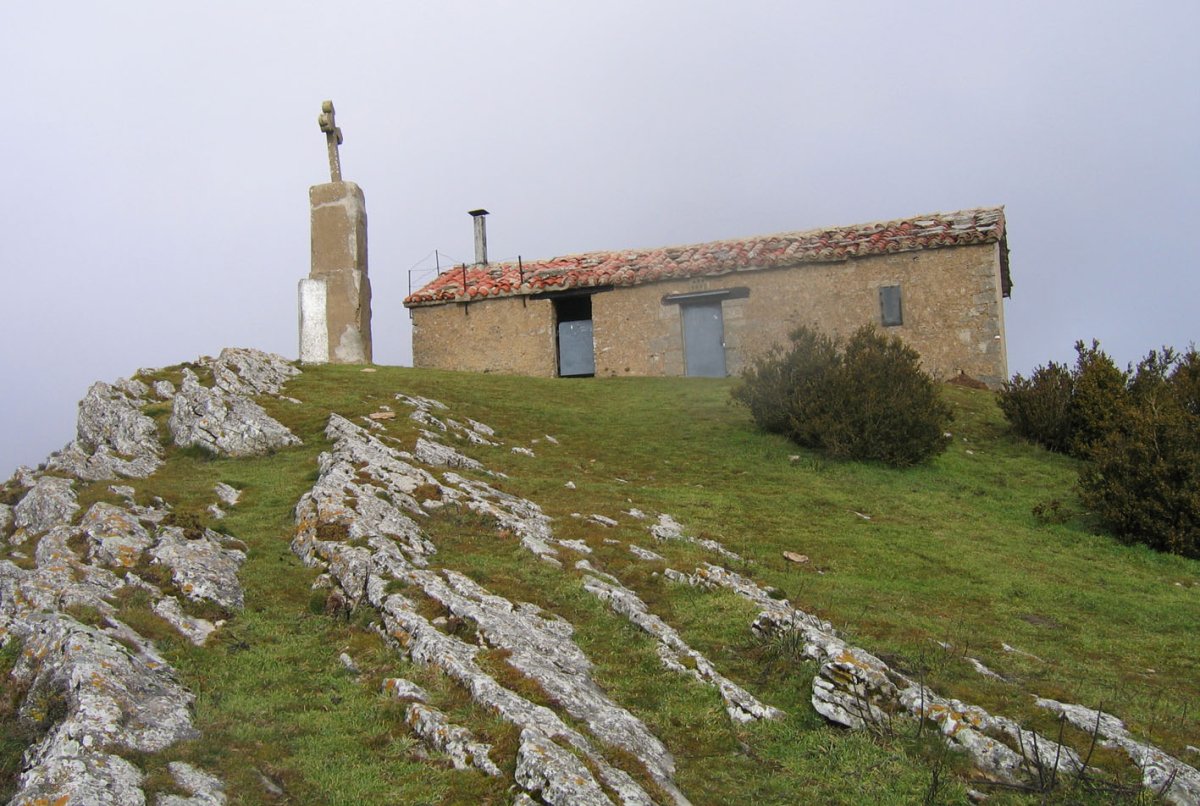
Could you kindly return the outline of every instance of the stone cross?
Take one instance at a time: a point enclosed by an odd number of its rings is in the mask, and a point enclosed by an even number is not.
[[[331,182],[342,182],[338,147],[343,141],[341,129],[335,125],[335,113],[333,104],[331,100],[327,100],[322,103],[322,114],[317,118],[320,128],[326,135],[330,168]]]

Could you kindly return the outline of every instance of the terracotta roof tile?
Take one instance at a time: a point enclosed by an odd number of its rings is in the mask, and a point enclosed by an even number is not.
[[[519,263],[496,263],[455,268],[446,271],[404,300],[406,306],[413,307],[502,296],[516,296],[600,285],[629,286],[664,280],[787,267],[808,263],[841,261],[866,256],[1001,241],[1005,235],[1005,220],[1002,206],[916,216],[908,219],[672,247],[587,253]],[[1004,278],[1006,295],[1009,278]]]

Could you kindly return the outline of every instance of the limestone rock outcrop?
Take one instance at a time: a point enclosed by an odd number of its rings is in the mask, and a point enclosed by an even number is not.
[[[538,797],[545,803],[555,806],[611,806],[612,802],[597,783],[583,763],[568,751],[557,744],[544,734],[532,728],[522,729],[515,773],[515,781],[528,792]]]
[[[263,395],[279,396],[285,383],[302,372],[279,355],[249,348],[224,348],[216,359],[206,363],[213,373],[214,386],[227,394],[248,397]]]
[[[684,534],[683,526],[668,514],[661,514],[657,522],[647,528],[657,541],[671,541],[676,540],[695,544],[714,552],[731,560],[742,561],[742,557],[724,547],[720,542],[710,539],[698,538]]]
[[[485,499],[490,513],[516,526],[514,509],[535,520],[549,539],[548,522],[538,509],[518,506],[517,499],[485,485],[487,499],[463,477],[448,472],[444,484],[358,425],[332,415],[326,433],[335,446],[320,458],[320,477],[297,506],[293,550],[308,564],[324,566],[347,601],[372,607],[381,619],[381,632],[415,663],[437,667],[471,694],[472,699],[523,730],[517,782],[549,803],[610,802],[605,787],[624,803],[649,804],[653,801],[628,773],[607,761],[586,735],[571,727],[551,709],[532,702],[496,681],[474,659],[481,649],[441,631],[418,611],[417,603],[407,594],[390,592],[394,581],[440,605],[455,617],[472,623],[481,642],[504,651],[505,662],[534,681],[595,737],[631,753],[675,803],[688,802],[673,784],[674,762],[666,748],[636,717],[609,699],[591,678],[591,664],[572,639],[570,624],[529,604],[514,604],[448,568],[439,573],[425,568],[435,551],[415,519],[427,517],[411,493],[420,485],[436,486],[442,499],[470,507]],[[595,766],[596,776],[560,745],[560,741],[580,752]],[[349,544],[357,533],[367,546]]]
[[[161,527],[155,547],[149,552],[155,561],[170,568],[174,582],[187,597],[194,600],[208,600],[227,610],[240,610],[244,604],[243,590],[236,575],[246,556],[242,551],[222,546],[221,535],[208,529],[197,537],[189,537],[180,527]]]
[[[85,514],[80,525],[89,542],[88,561],[109,567],[133,567],[137,565],[143,554],[154,542],[149,532],[134,515],[124,508],[103,502],[97,502]]]
[[[16,530],[11,541],[15,543],[22,542],[28,538],[43,533],[58,524],[68,521],[79,508],[71,479],[44,475],[39,477],[30,489],[13,508],[13,524]]]
[[[690,672],[699,680],[715,687],[723,699],[727,713],[735,721],[744,723],[760,719],[772,719],[782,717],[783,713],[776,708],[764,704],[748,692],[719,673],[706,657],[689,646],[676,631],[657,616],[649,612],[648,607],[634,592],[614,581],[606,581],[593,576],[586,576],[584,584],[586,590],[609,604],[612,609],[658,640],[660,657],[666,667],[682,673]]]
[[[155,422],[141,410],[149,391],[145,385],[135,381],[120,381],[115,385],[99,382],[93,384],[79,404],[76,439],[50,458],[48,465],[51,470],[65,471],[85,481],[120,478],[144,478],[152,474],[162,463],[162,451]]]
[[[218,628],[215,624],[205,619],[189,616],[183,611],[178,599],[173,596],[164,596],[152,605],[153,612],[162,618],[182,635],[196,646],[203,646],[212,633]]]
[[[18,642],[22,649],[5,685],[17,694],[22,719],[46,727],[40,739],[26,751],[13,803],[145,804],[142,770],[133,754],[160,753],[178,742],[198,735],[191,718],[192,697],[151,643],[116,617],[115,596],[133,586],[151,595],[152,609],[197,643],[218,626],[188,615],[175,596],[140,578],[134,569],[145,561],[161,561],[171,567],[179,596],[209,599],[230,610],[241,606],[243,595],[236,574],[244,555],[213,532],[188,540],[177,527],[161,527],[170,507],[158,497],[151,506],[137,506],[133,487],[113,485],[108,491],[124,499],[124,504],[95,502],[79,520],[75,482],[151,475],[163,461],[156,425],[141,409],[151,392],[140,380],[94,385],[81,403],[76,440],[49,459],[44,470],[20,469],[13,479],[24,494],[2,513],[11,519],[11,541],[30,545],[14,556],[33,560],[30,568],[0,559],[0,645]],[[180,804],[224,804],[223,786],[217,777],[187,765],[171,763],[172,776],[189,797],[165,796],[158,802]],[[155,394],[167,392],[158,381]]]
[[[794,607],[785,599],[772,598],[769,591],[739,574],[709,563],[689,576],[669,568],[664,575],[685,584],[727,588],[755,603],[761,610],[753,625],[754,632],[767,636],[793,631],[803,642],[803,654],[821,664],[813,683],[812,706],[829,720],[859,730],[870,724],[885,725],[900,714],[935,722],[948,745],[966,752],[980,769],[1008,783],[1024,783],[1037,777],[1039,770],[1059,770],[1063,775],[1079,771],[1084,763],[1073,749],[1020,727],[1014,720],[988,713],[982,708],[943,697],[894,670],[868,651],[849,645],[829,623]]]
[[[173,795],[160,795],[156,801],[156,806],[225,806],[227,799],[223,782],[217,777],[184,762],[175,761],[168,764],[168,770],[177,786],[190,794],[188,797]]]
[[[180,446],[199,446],[214,453],[232,456],[247,456],[260,455],[291,445],[299,444],[300,440],[287,428],[269,416],[262,407],[247,397],[217,388],[209,389],[201,385],[192,370],[184,369],[182,383],[173,400],[173,410],[168,424],[175,443]]]
[[[502,772],[489,757],[491,746],[478,741],[468,729],[450,723],[445,714],[435,708],[419,703],[413,703],[406,709],[406,722],[416,735],[421,738],[432,748],[445,754],[457,769],[477,768],[490,776],[501,776]]]
[[[45,510],[39,525],[50,527],[35,538],[34,567],[28,569],[0,560],[0,645],[18,640],[23,649],[7,683],[21,693],[21,716],[33,722],[49,722],[45,736],[27,751],[14,803],[53,802],[116,804],[144,803],[141,770],[121,753],[156,753],[197,734],[191,720],[192,695],[176,681],[174,672],[150,642],[116,618],[112,597],[131,584],[146,588],[160,605],[168,601],[183,622],[199,621],[184,615],[176,600],[137,578],[128,568],[156,549],[169,557],[180,530],[170,527],[156,529],[157,542],[135,512],[100,502],[89,509],[79,524],[73,524],[74,509]],[[225,592],[224,602],[241,602],[241,589],[235,578],[223,580],[203,579],[204,585]],[[85,624],[70,613],[93,613],[97,624]],[[33,495],[49,476],[42,476],[26,496]],[[235,573],[237,564],[226,562],[222,570]]]
[[[1200,771],[1150,744],[1138,741],[1128,732],[1123,721],[1113,715],[1082,706],[1039,697],[1036,704],[1061,716],[1074,727],[1090,735],[1094,732],[1102,747],[1121,749],[1141,771],[1143,786],[1153,792],[1159,793],[1168,802],[1181,806],[1200,803]]]

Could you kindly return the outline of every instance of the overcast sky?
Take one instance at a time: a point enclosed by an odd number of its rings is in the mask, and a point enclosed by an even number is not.
[[[1074,340],[1094,337],[1123,364],[1164,343],[1181,347],[1198,338],[1200,151],[1200,2],[659,2],[655,0],[588,2],[0,2],[0,154],[6,179],[0,197],[0,480],[19,463],[35,464],[74,436],[75,404],[90,384],[244,345],[297,356],[296,285],[308,273],[308,185],[329,181],[324,139],[315,122],[322,99],[333,98],[344,135],[342,170],[366,192],[377,363],[409,364],[408,271],[472,258],[470,209],[489,208],[489,253],[495,259],[696,242],[1006,204],[1015,288],[1005,310],[1011,371],[1072,357]]]

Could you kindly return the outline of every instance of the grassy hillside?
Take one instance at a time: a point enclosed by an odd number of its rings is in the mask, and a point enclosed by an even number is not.
[[[263,401],[269,412],[299,435],[305,444],[257,459],[220,459],[172,448],[166,467],[134,487],[203,516],[219,480],[243,489],[243,501],[213,526],[241,538],[250,550],[241,574],[248,604],[203,648],[192,647],[134,598],[123,604],[122,617],[152,638],[194,692],[201,739],[172,749],[170,755],[221,773],[236,803],[508,803],[508,783],[450,767],[421,751],[404,724],[402,705],[379,694],[381,679],[401,674],[426,686],[438,707],[498,747],[496,763],[511,763],[516,734],[431,669],[411,666],[382,644],[363,615],[340,618],[323,613],[324,597],[310,590],[314,575],[290,553],[294,505],[314,481],[329,411],[354,419],[390,405],[400,416],[384,423],[388,434],[411,447],[419,430],[394,394],[426,395],[448,404],[455,419],[474,418],[495,428],[504,446],[461,449],[507,477],[494,485],[535,501],[553,518],[557,537],[587,541],[595,566],[617,576],[722,671],[764,701],[788,712],[785,720],[741,726],[730,723],[715,692],[662,668],[650,639],[582,590],[577,574],[545,565],[484,519],[447,507],[425,527],[438,549],[434,564],[462,571],[497,594],[560,614],[576,626],[576,640],[596,665],[597,682],[663,739],[678,762],[677,784],[695,803],[962,802],[973,773],[915,725],[876,735],[828,727],[808,704],[814,668],[783,641],[760,642],[748,630],[756,608],[732,594],[674,585],[660,575],[665,566],[689,572],[705,561],[718,562],[782,591],[794,604],[833,622],[850,640],[947,694],[1057,734],[1057,721],[1032,705],[1032,694],[1103,708],[1123,717],[1134,734],[1193,764],[1200,741],[1200,563],[1119,544],[1096,531],[1074,502],[1074,462],[1009,438],[991,393],[946,387],[957,416],[952,447],[929,466],[906,470],[824,460],[755,429],[746,412],[729,404],[730,381],[695,379],[548,380],[381,368],[326,367],[306,370],[285,392],[303,402]],[[623,514],[631,508],[672,515],[697,537],[714,538],[747,560],[731,564],[692,544],[654,542],[643,522]],[[1119,756],[1098,750],[1092,758],[1126,781],[1137,775]],[[627,543],[654,549],[666,563],[645,562],[627,552]],[[1032,509],[1060,502],[1061,524],[1033,517]],[[980,659],[1008,682],[981,677],[964,657]],[[523,682],[496,657],[492,670],[520,691]],[[995,802],[1034,802],[1041,797],[994,790]],[[143,765],[165,786],[165,758],[146,758]],[[82,493],[83,505],[110,497],[103,483]],[[572,514],[614,517],[619,525],[609,529]],[[356,659],[357,676],[338,662],[342,651]],[[805,565],[787,561],[785,550],[809,556]],[[532,447],[535,458],[511,453],[511,446]],[[1066,733],[1086,752],[1087,737]]]

